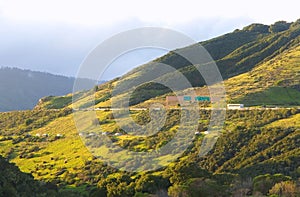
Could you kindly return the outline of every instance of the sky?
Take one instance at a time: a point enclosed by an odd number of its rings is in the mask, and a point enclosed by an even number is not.
[[[197,41],[203,41],[244,27],[252,23],[258,23],[271,24],[280,20],[291,22],[300,18],[298,1],[294,0],[277,1],[247,0],[243,1],[239,0],[211,0],[207,1],[195,0],[187,0],[183,1],[175,0],[111,0],[107,1],[97,0],[25,0],[0,0],[0,66],[16,67],[47,72],[69,76],[75,76],[85,57],[99,44],[110,37],[120,32],[141,27],[159,27],[170,28],[185,34]],[[103,80],[107,80],[123,74],[137,66],[166,53],[164,50],[146,49],[148,50],[134,51],[124,55],[117,60],[103,76]]]

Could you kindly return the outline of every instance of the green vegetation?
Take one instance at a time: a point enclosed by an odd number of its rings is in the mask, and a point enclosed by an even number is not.
[[[112,94],[111,90],[119,84],[121,90],[114,98],[122,100],[128,93],[128,87],[136,88],[130,98],[130,105],[150,106],[154,101],[163,101],[165,96],[172,93],[170,89],[151,80],[158,79],[165,81],[173,80],[174,73],[169,73],[156,63],[166,63],[181,71],[199,92],[206,91],[203,80],[192,64],[173,51],[168,54],[149,63],[137,68],[120,78],[95,87],[91,90],[61,97],[44,97],[38,104],[34,110],[0,113],[0,154],[24,172],[33,176],[26,175],[0,157],[0,166],[9,169],[10,173],[0,175],[0,196],[22,196],[24,191],[29,195],[36,192],[36,196],[79,196],[138,197],[169,196],[173,197],[186,196],[196,197],[203,196],[299,196],[300,164],[300,112],[299,105],[300,21],[291,24],[281,21],[270,26],[255,24],[214,39],[202,43],[216,61],[225,81],[228,102],[240,102],[250,106],[284,106],[289,107],[269,109],[262,107],[250,109],[226,111],[225,125],[219,130],[221,134],[213,148],[203,157],[198,156],[208,130],[212,110],[188,111],[177,108],[166,109],[166,120],[159,132],[155,130],[161,119],[151,119],[150,110],[130,111],[131,118],[139,125],[145,125],[151,121],[156,123],[145,128],[152,134],[144,137],[145,131],[138,131],[138,136],[133,133],[133,125],[129,123],[129,118],[124,116],[123,110],[119,110],[120,126],[116,121],[117,112],[108,109],[93,111],[93,108],[110,107]],[[140,152],[156,152],[173,139],[175,135],[180,137],[171,153],[158,158],[147,158],[131,159],[125,150]],[[122,162],[128,166],[152,167],[153,164],[163,166],[159,169],[146,172],[129,172],[113,168],[103,159],[108,157],[110,162]],[[199,118],[199,122],[180,127],[181,115]],[[186,138],[193,140],[183,154],[177,157],[176,150],[184,144]],[[73,115],[77,115],[85,123],[79,126],[74,123]],[[191,131],[195,127],[197,131],[190,136],[180,131]],[[104,140],[110,140],[117,148],[108,147]],[[154,110],[156,117],[162,117],[162,110]],[[97,117],[91,119],[84,116],[90,113],[95,113]],[[154,77],[145,77],[150,72],[159,73]],[[189,46],[180,50],[193,50],[195,46]],[[142,86],[135,83],[141,80],[145,82]],[[102,154],[96,156],[91,151]],[[214,113],[225,112],[220,109]],[[71,103],[73,95],[75,103]],[[27,183],[34,186],[29,188]],[[43,186],[36,187],[38,183]],[[25,180],[24,185],[21,180]]]
[[[71,193],[83,196],[87,195],[95,196],[99,195],[108,196],[135,196],[163,195],[178,196],[182,195],[193,196],[205,196],[209,193],[213,196],[229,196],[235,193],[243,192],[255,194],[261,193],[265,195],[278,193],[278,188],[288,187],[286,181],[291,185],[296,184],[300,174],[299,164],[300,158],[299,137],[299,127],[294,124],[300,114],[298,109],[280,109],[276,110],[227,111],[225,126],[220,138],[212,151],[205,157],[197,157],[204,134],[194,139],[193,145],[177,160],[168,166],[153,172],[141,173],[128,173],[110,167],[101,162],[101,159],[94,158],[84,145],[77,133],[73,120],[72,114],[56,118],[39,128],[30,129],[22,135],[16,134],[13,126],[7,130],[2,126],[0,130],[5,131],[1,133],[0,153],[18,165],[22,171],[31,173],[37,179],[44,182],[54,184],[58,187],[60,193]],[[179,119],[179,110],[170,110],[167,121],[162,131],[148,138],[137,137],[126,134],[114,138],[114,143],[126,149],[137,151],[146,151],[158,149],[164,141],[169,141],[177,130],[176,125]],[[114,121],[110,111],[98,111],[98,117],[102,129],[107,132],[113,134],[118,127]],[[207,128],[210,111],[200,111],[201,122],[199,122],[199,131],[203,133]],[[148,123],[148,112],[141,111],[132,113],[133,118],[140,124]],[[15,117],[23,116],[23,112],[13,112]],[[49,136],[35,136],[46,132]],[[274,178],[257,178],[270,176]],[[11,124],[19,119],[15,118]],[[60,134],[64,137],[55,137]],[[258,185],[269,185],[267,187]],[[1,116],[9,115],[5,113]],[[275,178],[274,181],[268,181]]]
[[[256,106],[254,105],[265,106],[267,105],[272,106],[299,106],[300,104],[300,92],[292,88],[286,87],[271,87],[271,88],[264,90],[265,91],[249,94],[240,100],[235,101],[239,103],[244,103],[248,106]]]
[[[234,102],[240,102],[244,103],[249,106],[254,105],[268,105],[291,106],[295,106],[299,105],[299,98],[300,92],[298,86],[300,78],[298,76],[300,68],[300,55],[299,51],[300,47],[293,47],[270,60],[263,63],[259,65],[253,69],[249,72],[245,73],[229,79],[225,81],[226,89],[229,101]]]
[[[42,127],[48,123],[49,122],[57,118],[70,114],[73,110],[66,108],[65,109],[59,110],[36,110],[28,111],[12,112],[0,113],[0,127],[2,128],[0,131],[0,135],[4,135],[11,134],[9,135],[24,134],[26,132]]]
[[[253,24],[248,26],[241,30],[237,30],[231,33],[204,42],[198,43],[205,47],[215,61],[225,81],[228,102],[243,102],[247,105],[253,105],[254,103],[260,105],[271,105],[275,104],[282,105],[298,105],[299,91],[299,74],[300,56],[299,52],[300,30],[300,25],[299,21],[292,23],[292,24],[281,21],[270,26],[259,24]],[[91,108],[95,103],[95,107],[106,107],[110,106],[111,90],[118,85],[120,91],[115,98],[121,99],[128,94],[129,90],[133,90],[134,94],[130,98],[130,105],[143,105],[143,103],[151,104],[151,100],[163,100],[164,97],[172,91],[169,88],[152,82],[154,80],[170,83],[175,80],[177,76],[175,72],[171,72],[161,67],[161,62],[171,66],[184,75],[195,88],[200,89],[206,84],[204,80],[196,68],[197,65],[193,65],[184,58],[177,54],[177,52],[184,52],[193,51],[197,45],[194,45],[172,51],[166,55],[133,70],[120,78],[108,82],[98,87],[77,96],[76,108]],[[55,107],[59,108],[67,106],[72,107],[69,100],[63,97],[62,102],[52,101]],[[277,102],[272,101],[273,92],[275,94],[280,93],[281,95]],[[278,90],[282,88],[287,88],[288,91]],[[150,76],[149,73],[156,73]],[[271,99],[266,99],[265,95]],[[52,105],[51,103],[44,108]],[[251,100],[255,97],[255,101]]]
[[[29,197],[34,196],[38,197],[47,196],[51,197],[52,196],[57,196],[58,194],[56,185],[49,183],[45,183],[38,181],[34,180],[32,176],[30,174],[22,173],[15,165],[8,163],[1,155],[0,157],[0,196],[11,196],[9,197],[20,196]]]
[[[72,100],[72,95],[68,95],[70,96],[57,97],[53,96],[46,97],[41,99],[39,104],[38,105],[39,107],[43,106],[43,108],[48,109],[58,109],[63,108],[71,104]]]

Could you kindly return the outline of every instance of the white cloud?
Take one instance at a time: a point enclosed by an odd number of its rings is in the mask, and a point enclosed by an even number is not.
[[[202,0],[153,0],[149,1],[143,0],[88,0],[84,1],[72,0],[0,0],[0,66],[16,66],[35,70],[39,70],[66,75],[74,75],[78,67],[88,52],[105,39],[119,32],[134,28],[146,26],[153,26],[168,27],[180,31],[198,41],[208,39],[234,30],[254,22],[270,24],[279,20],[295,21],[298,17],[298,1],[289,0],[281,1],[271,1],[254,0],[250,1],[232,0]],[[126,62],[127,69],[149,60],[151,54],[135,60],[121,59]],[[117,69],[111,72],[115,75],[123,74],[115,72],[122,69]]]
[[[268,1],[254,0],[250,1],[230,0],[211,0],[207,1],[191,0],[180,1],[172,0],[153,0],[149,1],[141,0],[111,0],[107,1],[95,0],[88,0],[84,1],[74,0],[14,0],[4,1],[0,2],[1,12],[3,16],[13,20],[26,21],[58,22],[65,23],[87,25],[110,25],[125,20],[135,18],[144,22],[152,24],[171,25],[182,23],[193,20],[196,18],[202,18],[202,19],[214,17],[227,18],[247,17],[259,22],[270,23],[280,19],[285,20],[295,20],[298,16],[298,1],[294,0],[276,1]]]

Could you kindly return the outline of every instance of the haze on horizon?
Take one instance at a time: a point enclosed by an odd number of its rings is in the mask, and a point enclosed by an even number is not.
[[[0,43],[0,66],[14,67],[42,71],[69,76],[75,76],[81,63],[89,52],[100,43],[111,36],[120,32],[134,28],[149,26],[164,27],[173,29],[182,32],[197,41],[205,40],[226,33],[253,23],[271,24],[280,20],[291,22],[300,18],[298,14],[298,1],[289,0],[272,2],[255,0],[251,1],[239,1],[235,0],[223,1],[214,0],[201,2],[194,0],[183,1],[159,0],[147,1],[130,0],[124,1],[98,1],[94,0],[86,1],[75,1],[67,0],[63,1],[53,0],[40,1],[36,0],[20,1],[16,0],[6,1],[2,0],[0,4]],[[119,58],[103,76],[104,81],[125,73],[135,67],[165,53],[163,50],[146,49],[131,52]]]

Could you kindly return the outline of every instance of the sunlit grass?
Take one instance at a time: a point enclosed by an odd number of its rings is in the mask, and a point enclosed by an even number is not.
[[[297,115],[294,115],[288,118],[275,121],[265,126],[268,128],[277,127],[287,128],[285,127],[294,127],[300,129],[300,114],[295,114]]]

